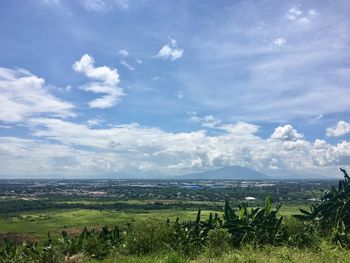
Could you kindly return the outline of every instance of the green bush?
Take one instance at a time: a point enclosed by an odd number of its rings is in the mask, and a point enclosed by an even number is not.
[[[290,236],[288,239],[288,245],[292,247],[306,249],[304,248],[318,249],[320,245],[321,241],[321,239],[317,234],[306,231],[302,232],[300,232]]]
[[[168,224],[162,224],[151,222],[146,222],[142,224],[136,224],[130,227],[130,228],[125,234],[124,240],[122,246],[122,253],[132,255],[143,255],[150,254],[171,248],[174,243],[174,227]]]
[[[216,228],[209,230],[206,242],[206,249],[207,255],[210,257],[215,257],[220,256],[224,253],[226,253],[229,249],[229,243],[231,238],[229,233],[227,229],[221,228]]]
[[[172,252],[172,253],[166,255],[162,261],[160,262],[165,263],[185,263],[189,261],[182,255],[176,252]]]

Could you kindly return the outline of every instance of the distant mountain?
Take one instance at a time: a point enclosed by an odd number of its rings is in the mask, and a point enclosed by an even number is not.
[[[270,179],[267,175],[251,169],[239,166],[228,166],[230,167],[226,167],[212,170],[204,172],[198,173],[189,174],[181,176],[181,179],[193,179],[198,180],[203,179],[207,180],[208,179],[216,179],[239,180],[263,180]]]

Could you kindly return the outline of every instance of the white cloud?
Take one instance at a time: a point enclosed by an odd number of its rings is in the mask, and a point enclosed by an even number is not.
[[[86,10],[96,12],[102,13],[116,9],[123,9],[125,10],[129,8],[129,1],[127,0],[81,0],[81,2]]]
[[[117,154],[105,153],[100,155],[90,151],[78,150],[70,146],[57,143],[49,143],[44,141],[31,139],[22,139],[14,137],[0,137],[0,176],[11,178],[15,177],[28,178],[44,178],[57,177],[70,179],[82,176],[96,178],[96,175],[100,175],[117,171],[123,167],[119,164],[126,161],[119,158]]]
[[[144,62],[140,59],[138,59],[135,61],[139,64],[142,64]]]
[[[274,139],[284,141],[296,141],[303,138],[303,135],[299,133],[289,124],[282,126],[276,128],[271,136],[271,139]]]
[[[135,70],[135,68],[125,61],[123,59],[120,63],[124,66],[129,70],[131,71]]]
[[[85,9],[89,11],[102,12],[104,12],[108,10],[109,8],[105,2],[101,0],[82,0],[82,4],[83,4]]]
[[[235,135],[238,137],[240,137],[243,139],[245,138],[254,136],[254,134],[258,131],[260,127],[256,125],[244,122],[238,122],[234,124],[223,124],[217,127],[217,128],[225,131]]]
[[[57,119],[39,118],[33,118],[28,123],[32,129],[33,135],[39,138],[52,140],[76,153],[66,155],[77,159],[76,170],[85,170],[85,173],[91,173],[96,167],[83,167],[78,162],[89,163],[91,159],[97,158],[101,164],[100,170],[106,173],[123,169],[145,170],[167,174],[177,174],[231,165],[238,165],[250,167],[268,173],[278,173],[282,175],[286,173],[306,173],[312,171],[322,172],[337,165],[348,165],[350,154],[350,142],[344,141],[333,146],[322,140],[311,142],[304,140],[301,134],[289,125],[278,127],[270,138],[264,139],[256,135],[259,129],[257,125],[246,123],[218,123],[215,118],[208,115],[204,119],[202,124],[222,130],[220,134],[210,135],[204,130],[174,133],[164,131],[158,128],[143,127],[137,124],[130,124],[118,125],[108,128],[89,127],[88,125],[78,124]],[[0,150],[7,151],[5,155],[26,154],[18,149],[14,149],[9,153],[10,146],[0,144]],[[84,154],[77,149],[86,149]]]
[[[285,45],[287,41],[285,38],[276,38],[273,42],[276,46],[280,47]]]
[[[98,126],[102,124],[103,122],[103,120],[98,118],[96,119],[91,119],[87,121],[86,122],[87,126],[91,128],[92,127]]]
[[[337,125],[334,127],[327,128],[326,133],[327,136],[330,137],[338,137],[346,134],[350,134],[350,123],[348,123],[344,121],[340,120]]]
[[[202,117],[197,116],[197,113],[195,112],[189,112],[188,114],[190,115],[189,120],[189,122],[195,123],[199,123],[204,127],[214,128],[218,127],[221,123],[221,120],[218,119],[211,115],[209,115]]]
[[[303,12],[298,8],[300,7],[295,7],[297,6],[293,7],[287,12],[287,15],[286,15],[289,20],[295,20],[301,16]]]
[[[224,123],[219,119],[211,115],[207,115],[203,117],[201,117],[197,116],[196,112],[189,112],[187,113],[191,116],[188,120],[189,122],[196,123],[200,123],[202,127],[210,128],[219,130],[227,132],[238,137],[244,138],[249,137],[253,135],[259,130],[259,126],[252,124],[244,122],[238,122],[234,124],[229,123]]]
[[[161,48],[156,56],[156,57],[160,57],[165,59],[169,59],[173,61],[182,57],[184,52],[183,49],[179,48],[175,39],[170,39],[170,43],[169,43],[165,45]]]
[[[122,88],[119,87],[119,81],[120,83],[119,75],[117,69],[112,69],[106,66],[94,67],[94,59],[90,55],[86,54],[81,57],[81,59],[73,64],[73,69],[78,72],[84,73],[88,77],[92,79],[97,81],[89,83],[83,87],[84,90],[99,94],[99,93],[106,94],[102,97],[93,100],[88,103],[91,108],[108,108],[113,106],[117,104],[120,99],[124,94]]]
[[[129,54],[129,52],[127,50],[123,49],[121,50],[119,50],[118,54],[123,57],[127,57]]]
[[[319,15],[317,11],[313,9],[308,10],[307,14],[305,15],[302,14],[304,13],[300,8],[296,6],[294,7],[293,7],[288,11],[286,16],[288,20],[294,21],[301,25],[306,25],[308,24]]]
[[[194,113],[190,113],[191,121],[199,123],[205,128],[215,129],[219,131],[212,134],[205,130],[201,130],[189,132],[167,132],[158,128],[146,127],[133,123],[103,127],[101,119],[90,119],[83,124],[79,124],[59,119],[34,117],[27,120],[26,125],[31,129],[32,135],[39,139],[32,140],[9,137],[0,137],[0,175],[60,175],[64,171],[74,175],[101,175],[130,170],[137,171],[149,171],[167,174],[178,174],[232,165],[238,165],[250,167],[267,173],[278,174],[306,173],[312,171],[326,174],[327,169],[339,165],[349,165],[350,151],[350,142],[344,141],[335,145],[328,144],[326,141],[317,139],[313,142],[305,140],[302,134],[297,131],[289,124],[276,128],[269,138],[265,139],[258,136],[259,126],[254,124],[241,122],[233,123],[225,123],[211,115],[199,117]]]
[[[45,86],[45,81],[42,79],[23,69],[9,69],[0,67],[0,121],[9,122],[20,122],[31,116],[47,116],[66,117],[76,115],[72,112],[73,106],[72,104],[61,100],[51,95]]]

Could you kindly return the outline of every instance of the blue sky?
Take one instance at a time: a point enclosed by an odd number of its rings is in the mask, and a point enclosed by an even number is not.
[[[233,165],[246,166],[274,176],[318,174],[322,176],[337,175],[336,167],[350,166],[350,34],[350,3],[346,1],[200,1],[86,0],[46,0],[18,1],[0,1],[0,170],[0,177],[61,177],[69,178],[114,176],[120,173],[175,175]]]

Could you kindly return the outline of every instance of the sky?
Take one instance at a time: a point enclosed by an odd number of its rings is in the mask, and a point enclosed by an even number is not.
[[[322,0],[296,1],[265,0],[260,1],[160,0],[26,0],[0,1],[0,178],[116,178],[121,174],[148,176],[172,176],[236,165],[251,168],[278,178],[292,176],[326,178],[340,175],[338,167],[350,168],[350,48],[350,4],[349,0],[327,1]]]

